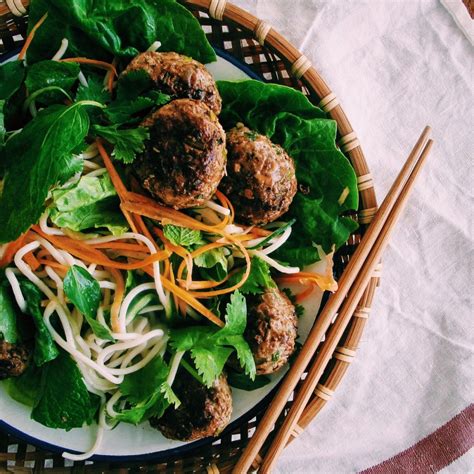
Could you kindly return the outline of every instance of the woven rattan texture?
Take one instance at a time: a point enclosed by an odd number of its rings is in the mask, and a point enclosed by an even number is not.
[[[208,13],[211,0],[191,0],[184,2],[197,17],[213,46],[220,48],[245,64],[265,80],[293,87],[304,92],[315,105],[319,104],[338,122],[340,146],[353,165],[359,178],[360,202],[359,212],[351,215],[362,223],[360,227],[338,251],[335,257],[335,275],[340,276],[359,242],[376,209],[376,203],[372,179],[357,138],[335,96],[305,58],[289,58],[296,50],[266,24],[232,5],[219,6],[218,12],[224,16],[222,20],[211,18]],[[0,472],[14,470],[18,472],[118,472],[161,472],[165,473],[188,472],[229,472],[254,431],[259,419],[258,415],[252,419],[242,423],[239,428],[231,432],[227,431],[211,444],[192,451],[179,458],[170,458],[161,463],[151,462],[140,462],[116,464],[90,461],[73,463],[65,460],[58,454],[49,453],[29,445],[8,434],[0,432]],[[379,268],[367,289],[311,401],[300,420],[294,434],[295,438],[319,412],[331,397],[344,375],[353,358],[369,314],[372,300],[380,273]],[[0,3],[0,54],[12,52],[23,43],[26,26],[26,17],[16,17],[10,13],[5,3]],[[298,68],[297,73],[299,80],[291,71],[295,72],[295,63]],[[284,419],[284,412],[277,425]],[[291,397],[286,409],[291,406]]]

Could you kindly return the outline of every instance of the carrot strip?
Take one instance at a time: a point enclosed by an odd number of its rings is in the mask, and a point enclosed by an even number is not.
[[[144,246],[137,244],[126,243],[122,242],[113,241],[111,242],[107,242],[94,244],[94,248],[98,249],[102,249],[102,248],[106,249],[119,250],[138,251],[139,252],[144,250]]]
[[[175,284],[175,278],[173,270],[172,264],[170,264],[170,268],[169,272],[170,276],[170,280],[173,285]],[[179,301],[177,295],[173,292],[172,294],[174,303],[176,308],[179,308]]]
[[[41,258],[37,261],[41,264],[39,265],[46,265],[51,267],[62,271],[65,273],[68,271],[68,267],[57,262],[52,260]]]
[[[335,291],[337,290],[337,283],[332,276],[332,272],[328,271],[328,274],[321,274],[309,272],[300,272],[279,277],[276,278],[277,283],[298,283],[313,282],[321,288],[322,290]]]
[[[39,268],[40,264],[39,262],[33,253],[33,251],[29,252],[30,253],[25,254],[23,258],[25,262],[29,265],[32,270],[35,271]]]
[[[24,60],[27,50],[29,47],[38,29],[43,23],[46,19],[48,15],[47,11],[33,27],[28,35],[28,36],[18,56],[19,61],[20,60]]]
[[[115,280],[116,286],[114,294],[114,298],[111,307],[111,327],[114,332],[120,332],[119,318],[119,314],[120,308],[123,298],[125,289],[125,285],[123,277],[121,273],[118,269],[111,267],[106,268],[109,270]]]
[[[107,89],[111,92],[113,91],[114,81],[114,76],[110,69],[107,74],[108,74],[107,83]],[[112,65],[115,69],[116,63],[117,65],[117,59],[118,58],[114,57],[112,63]]]
[[[118,76],[117,72],[113,64],[108,63],[103,61],[91,59],[83,57],[74,57],[72,58],[66,58],[59,60],[62,62],[72,62],[82,64],[88,64],[106,70],[111,71],[113,75]]]
[[[80,241],[73,240],[68,237],[47,235],[43,233],[39,227],[33,225],[34,231],[56,246],[71,253],[71,254],[88,262],[99,264],[103,266],[124,270],[133,270],[142,268],[154,262],[163,260],[168,257],[168,252],[160,251],[138,262],[130,263],[117,262],[110,259],[104,254],[91,245],[85,244]]]
[[[317,285],[311,282],[307,287],[306,289],[296,295],[295,299],[296,303],[300,303],[306,299],[312,294],[314,290]]]
[[[11,263],[16,253],[24,244],[28,232],[24,233],[14,241],[8,243],[4,253],[0,261],[0,267],[4,267]]]
[[[217,190],[216,191],[216,195],[223,207],[228,208],[230,211],[230,219],[229,219],[231,224],[234,222],[235,214],[234,208],[230,201],[221,191]]]

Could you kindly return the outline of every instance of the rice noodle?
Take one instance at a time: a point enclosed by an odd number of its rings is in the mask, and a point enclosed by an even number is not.
[[[57,52],[56,52],[52,58],[53,61],[58,61],[62,58],[66,51],[68,47],[68,43],[69,43],[67,38],[63,38],[61,42],[61,45]]]
[[[279,263],[275,260],[269,257],[260,251],[254,250],[250,251],[249,252],[249,253],[259,257],[267,263],[272,267],[279,271],[279,272],[287,274],[297,273],[301,270],[297,267],[288,267],[283,265]]]

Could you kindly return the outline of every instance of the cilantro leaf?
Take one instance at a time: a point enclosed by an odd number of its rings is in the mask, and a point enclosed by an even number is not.
[[[117,125],[104,126],[94,125],[93,130],[96,134],[106,139],[110,143],[115,146],[112,155],[115,159],[121,161],[126,164],[132,163],[136,157],[136,153],[139,153],[143,151],[145,146],[144,141],[149,138],[149,133],[147,129],[142,127],[138,127],[133,129],[119,129]]]
[[[240,292],[244,294],[254,294],[252,295],[263,293],[266,288],[276,288],[276,285],[271,276],[270,272],[270,268],[268,264],[257,256],[253,256],[251,260],[251,270],[249,276],[240,289]],[[228,281],[228,285],[231,286],[239,282],[242,278],[245,269],[241,269],[232,276]]]
[[[170,224],[166,224],[163,228],[163,232],[165,236],[172,244],[182,246],[189,246],[198,243],[201,239],[201,233],[200,231]]]
[[[50,428],[60,428],[68,430],[82,427],[84,423],[91,424],[99,406],[99,398],[88,392],[80,372],[76,364],[66,352],[61,351],[55,360],[45,365],[42,371],[41,384],[39,395],[31,415],[32,419]]]
[[[241,365],[250,378],[254,379],[256,372],[255,362],[249,346],[243,336],[247,320],[247,311],[245,297],[237,291],[232,294],[226,309],[225,326],[218,330],[209,326],[196,326],[172,331],[170,337],[170,344],[177,351],[190,351],[192,357],[198,372],[207,386],[211,386],[215,379],[221,374],[225,364],[231,353],[235,350]]]
[[[75,99],[76,101],[89,100],[95,101],[104,104],[109,103],[111,96],[110,92],[105,89],[103,82],[101,78],[95,75],[91,75],[87,77],[88,86],[87,87],[82,84],[78,87]]]
[[[119,421],[137,424],[152,416],[160,417],[170,404],[179,405],[179,401],[169,385],[166,381],[169,373],[169,368],[162,358],[158,356],[153,359],[144,367],[138,371],[126,376],[120,386],[120,390],[125,397],[127,403],[126,408],[120,411],[116,418]]]
[[[99,307],[102,296],[99,284],[90,274],[87,270],[74,264],[68,271],[64,280],[64,293],[76,307],[84,316],[95,334],[99,337],[106,340],[114,340],[109,330],[96,320],[97,311]]]

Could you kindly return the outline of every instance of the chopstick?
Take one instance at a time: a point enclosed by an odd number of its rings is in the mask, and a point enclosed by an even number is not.
[[[350,307],[355,307],[366,286],[372,272],[378,261],[411,190],[414,182],[432,146],[432,141],[428,139],[431,129],[427,126],[422,133],[382,204],[349,262],[339,282],[339,289],[331,296],[315,322],[301,351],[282,383],[281,387],[267,409],[255,432],[232,472],[239,474],[246,473],[249,469],[267,438],[290,396],[312,359],[332,321],[347,295],[348,299],[343,308],[347,321],[350,319]],[[337,335],[335,329],[331,338],[321,350],[325,349],[324,354],[311,370],[313,376],[308,375],[302,385],[282,428],[286,428],[279,432],[272,443],[272,449],[268,451],[265,465],[262,465],[263,472],[270,467],[285,445],[319,379],[318,374],[324,370],[327,353],[332,354],[329,350]],[[337,334],[348,324],[339,317]],[[357,293],[359,297],[350,296],[350,290],[353,295]],[[351,289],[356,279],[358,283]]]

